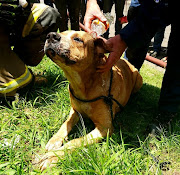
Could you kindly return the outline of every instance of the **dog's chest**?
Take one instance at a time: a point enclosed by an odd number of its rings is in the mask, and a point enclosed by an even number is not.
[[[75,99],[71,99],[72,107],[84,117],[86,117],[90,118],[92,113],[92,108],[91,103],[82,102],[78,101]]]

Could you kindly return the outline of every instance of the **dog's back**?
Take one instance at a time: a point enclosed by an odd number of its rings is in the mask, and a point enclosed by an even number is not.
[[[121,104],[121,105],[125,106],[129,99],[131,94],[136,92],[142,87],[143,81],[141,76],[136,68],[126,60],[122,58],[113,66],[113,74],[112,93],[115,99],[116,98]]]

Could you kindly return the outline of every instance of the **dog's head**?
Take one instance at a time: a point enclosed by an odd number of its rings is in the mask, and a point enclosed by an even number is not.
[[[91,35],[85,32],[81,31],[64,31],[66,32],[58,33],[52,32],[47,35],[47,37],[45,45],[44,50],[48,57],[50,57],[56,64],[62,68],[65,68],[70,67],[75,70],[79,72],[82,71],[91,66],[94,66],[94,68],[99,65],[106,61],[106,58],[104,54],[106,51],[103,43],[104,43],[102,39],[93,39]]]

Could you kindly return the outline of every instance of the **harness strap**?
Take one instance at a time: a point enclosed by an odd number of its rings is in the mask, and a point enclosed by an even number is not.
[[[75,99],[81,102],[87,103],[94,102],[98,100],[103,99],[106,104],[109,105],[111,114],[111,118],[113,122],[113,113],[112,109],[113,101],[116,102],[116,103],[122,111],[124,108],[117,100],[113,98],[113,95],[111,95],[111,88],[112,86],[113,72],[111,68],[110,73],[111,71],[110,82],[108,93],[108,96],[100,96],[96,98],[88,100],[82,99],[79,98],[75,96],[69,84],[69,88],[70,92]]]

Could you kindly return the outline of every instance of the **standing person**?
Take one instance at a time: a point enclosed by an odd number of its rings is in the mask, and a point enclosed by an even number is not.
[[[128,23],[115,37],[111,38],[106,42],[106,46],[110,52],[110,54],[105,65],[99,66],[99,72],[109,71],[113,65],[120,57],[128,46],[130,48],[138,49],[150,42],[152,38],[161,26],[171,24],[171,31],[168,46],[167,57],[168,55],[167,66],[166,71],[163,79],[160,97],[159,102],[159,106],[160,114],[158,117],[159,122],[166,123],[174,116],[179,117],[180,107],[180,74],[178,52],[178,47],[176,43],[178,43],[177,38],[178,33],[179,29],[177,22],[177,16],[174,14],[175,4],[174,2],[166,0],[157,1],[152,0],[148,0],[144,1],[141,1],[137,17]],[[92,9],[86,12],[85,20],[87,18],[85,26],[89,26],[94,13],[94,11],[99,15],[99,19],[103,19],[101,14],[97,12],[98,8],[96,10]],[[94,0],[89,0],[89,7]]]
[[[0,3],[0,104],[5,103],[9,99],[10,103],[13,100],[16,93],[29,85],[33,82],[33,75],[32,70],[28,69],[27,65],[34,66],[38,65],[42,59],[44,55],[43,49],[47,33],[57,30],[56,25],[56,20],[59,14],[55,9],[43,4],[35,3],[31,4],[29,0],[27,7],[23,8],[17,4],[18,2],[14,1],[10,2],[10,1],[3,0],[3,3]]]
[[[58,19],[58,25],[60,32],[62,32],[68,30],[68,17],[67,12],[69,12],[69,16],[71,25],[71,30],[79,30],[79,17],[81,5],[81,0],[54,0],[54,2],[59,13],[60,13],[60,17]]]
[[[122,17],[124,16],[123,13],[125,2],[125,0],[103,0],[103,13],[111,13],[111,10],[114,3],[115,5],[115,12],[116,16],[115,27],[115,35],[117,35],[122,27],[121,20]],[[106,33],[103,36],[106,38],[110,37],[109,36],[109,28]]]
[[[131,62],[136,68],[140,70],[141,67],[143,63],[145,58],[148,51],[150,42],[145,44],[142,47],[138,48],[127,48],[126,53],[127,54],[125,54],[129,62]],[[150,51],[150,56],[157,57],[159,54],[161,49],[161,45],[164,37],[165,27],[166,29],[166,24],[161,26],[160,26],[154,37],[153,49],[154,50]],[[140,4],[138,0],[132,0],[129,8],[127,17],[129,22],[132,20],[137,18],[140,7]]]

